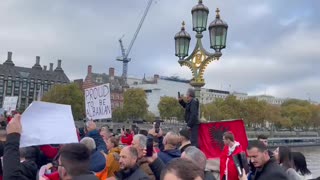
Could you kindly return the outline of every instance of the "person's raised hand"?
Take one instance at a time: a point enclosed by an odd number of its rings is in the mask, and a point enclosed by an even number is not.
[[[247,180],[248,178],[244,169],[242,169],[242,176],[240,177],[239,175],[239,180]]]
[[[16,133],[21,134],[22,130],[21,120],[21,116],[20,114],[16,114],[12,119],[7,126],[6,131],[7,129],[7,134]]]
[[[146,159],[149,164],[153,163],[158,157],[157,153],[155,148],[153,148],[153,155],[151,157],[147,157],[146,154],[147,154],[147,150],[145,148],[143,151],[143,156],[147,158]]]
[[[89,132],[95,130],[96,130],[96,123],[95,122],[91,120],[92,121],[88,121],[87,128],[87,129]]]

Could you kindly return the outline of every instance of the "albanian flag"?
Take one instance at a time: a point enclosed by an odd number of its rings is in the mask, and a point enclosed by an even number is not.
[[[230,131],[234,134],[235,140],[236,141],[240,143],[242,147],[245,152],[248,145],[248,141],[245,128],[244,123],[242,119],[238,120],[234,120],[217,122],[204,123],[201,123],[199,127],[199,140],[198,138],[200,148],[204,153],[208,159],[211,158],[219,158],[222,151],[224,147],[223,139],[223,135],[225,131]]]

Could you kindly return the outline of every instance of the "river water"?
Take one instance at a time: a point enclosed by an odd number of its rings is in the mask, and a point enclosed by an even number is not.
[[[320,177],[320,146],[316,146],[312,147],[304,147],[294,148],[290,149],[293,151],[297,151],[302,152],[305,156],[307,160],[307,164],[308,168],[312,173],[313,174],[313,178]]]

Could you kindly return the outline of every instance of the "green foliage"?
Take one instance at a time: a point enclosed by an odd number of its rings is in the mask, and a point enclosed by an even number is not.
[[[67,85],[56,85],[52,88],[46,93],[44,95],[41,100],[47,102],[48,102],[71,105],[73,116],[75,120],[80,120],[84,118],[85,103],[84,102],[84,95],[82,91],[77,84],[69,84]]]
[[[293,127],[304,127],[308,125],[310,118],[311,120],[312,113],[308,106],[303,106],[296,104],[291,104],[287,106],[284,106],[282,109],[282,116],[285,117],[289,118],[291,120]]]
[[[179,121],[180,120],[183,120],[184,109],[181,106],[176,98],[170,97],[164,96],[166,97],[161,97],[160,101],[158,105],[158,107],[160,114],[161,118],[165,118],[164,119],[173,117],[177,117]]]
[[[225,119],[234,119],[243,118],[246,124],[251,127],[260,126],[264,127],[266,122],[270,123],[272,127],[281,128],[286,128],[290,129],[297,128],[304,128],[306,129],[310,127],[315,128],[320,127],[320,105],[311,105],[308,101],[292,99],[287,101],[280,106],[268,104],[264,101],[259,101],[254,98],[250,98],[242,101],[238,100],[233,96],[228,96],[225,100],[221,99],[217,99],[213,102],[205,105],[201,105],[201,113],[203,113],[206,119],[210,121],[217,121]]]
[[[127,116],[123,108],[116,108],[112,113],[112,120],[115,122],[122,122],[126,121],[127,117]]]
[[[124,92],[124,105],[123,110],[127,117],[128,118],[132,120],[136,119],[140,119],[144,118],[148,111],[147,109],[148,107],[146,94],[144,90],[140,88],[136,88],[134,89],[129,89]]]
[[[148,122],[154,122],[156,117],[152,112],[148,111],[149,112],[145,115],[144,120],[146,120]]]

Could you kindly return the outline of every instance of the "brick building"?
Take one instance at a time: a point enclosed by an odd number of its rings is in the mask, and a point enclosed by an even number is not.
[[[0,107],[2,107],[3,101],[5,96],[18,96],[18,109],[25,109],[32,101],[37,99],[37,97],[43,93],[48,91],[54,84],[66,84],[70,82],[69,79],[64,72],[61,66],[62,61],[58,59],[58,63],[57,68],[53,69],[53,63],[49,63],[51,64],[48,70],[46,65],[42,67],[40,64],[40,57],[36,56],[35,64],[31,68],[15,66],[15,65],[12,59],[12,52],[8,52],[7,60],[2,64],[0,64]]]
[[[87,71],[87,75],[84,81],[79,80],[75,80],[75,82],[79,84],[82,88],[83,90],[92,87],[103,84],[110,83],[110,87],[111,93],[110,95],[111,99],[111,104],[112,110],[113,110],[119,107],[123,107],[123,102],[124,82],[122,77],[116,76],[115,75],[115,69],[113,68],[109,68],[109,72],[108,74],[104,73],[93,73],[92,71],[92,67],[93,66],[89,65]]]

